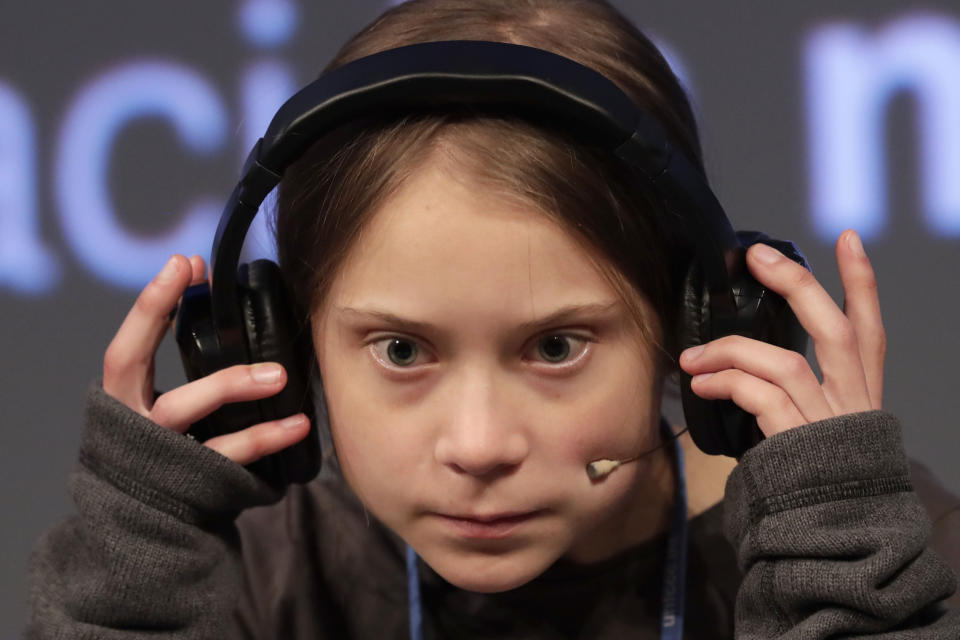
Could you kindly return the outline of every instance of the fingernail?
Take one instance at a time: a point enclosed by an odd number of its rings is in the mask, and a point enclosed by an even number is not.
[[[300,427],[306,420],[306,416],[302,414],[294,415],[283,420],[279,423],[282,428],[286,429],[290,429]]]
[[[179,271],[179,265],[175,257],[171,257],[167,262],[157,277],[158,282],[167,283],[173,281],[176,277]]]
[[[848,234],[847,243],[850,250],[858,257],[866,257],[866,253],[857,233],[852,231],[852,232]]]
[[[280,378],[282,374],[282,368],[278,365],[270,363],[260,363],[252,366],[250,370],[251,376],[256,382],[263,384],[272,384],[277,382]]]
[[[773,264],[783,258],[783,255],[775,249],[763,243],[758,243],[753,245],[752,252],[756,259],[765,264]]]
[[[699,374],[693,377],[692,380],[693,383],[699,383],[704,381],[711,377],[714,373],[702,373],[704,374]]]
[[[682,353],[682,357],[687,361],[691,361],[695,359],[701,355],[705,348],[703,344],[698,346],[692,347],[687,349]]]

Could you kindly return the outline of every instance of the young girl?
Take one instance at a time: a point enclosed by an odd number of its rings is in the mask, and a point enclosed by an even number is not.
[[[682,245],[662,232],[660,205],[611,159],[554,128],[519,117],[452,112],[373,118],[323,137],[287,171],[281,184],[276,225],[280,264],[297,312],[310,330],[332,444],[321,477],[280,494],[243,466],[302,441],[310,421],[301,413],[200,442],[179,435],[223,404],[272,397],[286,384],[286,371],[274,362],[230,367],[162,394],[153,391],[152,357],[185,288],[206,278],[204,261],[176,255],[144,290],[105,353],[102,384],[91,390],[79,467],[70,482],[79,515],[44,535],[33,556],[30,637],[463,638],[648,638],[789,637],[960,638],[960,620],[939,602],[955,591],[955,578],[928,543],[931,522],[913,491],[895,417],[881,411],[884,340],[873,273],[855,232],[842,234],[836,252],[847,301],[842,311],[804,268],[761,244],[749,249],[746,264],[758,281],[785,298],[812,339],[824,381],[795,353],[746,338],[726,337],[680,353],[676,331],[686,259]],[[348,42],[326,70],[378,51],[434,40],[485,40],[529,45],[564,55],[604,74],[663,124],[675,146],[702,167],[695,125],[684,93],[654,46],[602,0],[414,0],[390,10]],[[703,399],[729,399],[754,416],[767,438],[737,461],[704,454],[660,419],[662,390],[682,367]],[[587,474],[596,460],[626,461],[606,474]]]

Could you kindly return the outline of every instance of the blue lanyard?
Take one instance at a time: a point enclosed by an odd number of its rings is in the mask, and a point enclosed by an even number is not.
[[[672,446],[674,451],[675,495],[670,535],[668,539],[662,590],[661,635],[662,640],[682,640],[684,622],[688,527],[687,512],[687,496],[685,478],[685,466],[683,450],[677,438],[671,432]]]
[[[687,514],[687,500],[683,451],[676,437],[670,432],[671,445],[674,451],[674,465],[676,482],[671,529],[667,544],[662,593],[661,632],[661,640],[682,640],[684,617],[688,527]],[[406,549],[406,568],[408,583],[409,605],[409,627],[411,640],[423,640],[422,621],[422,608],[416,552],[407,544]]]
[[[409,605],[409,618],[410,640],[423,640],[422,629],[422,610],[420,590],[419,577],[417,566],[417,556],[412,547],[406,544],[406,568],[408,583]]]

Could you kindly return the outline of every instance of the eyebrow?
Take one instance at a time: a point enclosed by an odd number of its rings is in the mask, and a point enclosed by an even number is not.
[[[531,332],[552,325],[560,324],[576,319],[606,315],[621,305],[620,301],[616,301],[602,303],[572,304],[561,307],[545,316],[516,325],[518,330],[524,332]],[[428,322],[405,318],[383,310],[371,308],[336,307],[335,311],[347,315],[378,320],[387,324],[413,332],[422,333],[430,332],[437,333],[441,331],[438,327]]]

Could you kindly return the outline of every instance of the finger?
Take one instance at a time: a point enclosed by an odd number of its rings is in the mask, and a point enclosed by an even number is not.
[[[192,271],[191,285],[199,284],[206,281],[206,267],[203,259],[200,255],[196,255],[191,256],[190,260]]]
[[[768,437],[806,423],[807,422],[784,390],[771,383],[736,369],[728,369],[712,374],[708,373],[695,376],[692,380],[692,390],[699,396],[707,400],[726,399],[731,400],[738,406],[756,417],[758,425],[764,434]]]
[[[183,255],[173,255],[162,270],[141,292],[105,352],[103,366],[103,387],[108,394],[141,413],[150,409],[153,399],[153,359],[157,348],[165,333],[170,312],[189,283],[191,272],[188,260]]]
[[[837,240],[836,255],[845,296],[844,311],[855,330],[860,355],[864,370],[871,408],[878,409],[882,407],[882,390],[884,361],[886,349],[886,335],[883,327],[875,274],[857,233],[853,229],[845,231]]]
[[[835,415],[868,410],[871,406],[855,331],[851,323],[829,295],[809,271],[771,247],[758,242],[747,251],[748,267],[758,281],[784,297],[803,327],[811,337],[823,378],[823,391]]]
[[[308,418],[302,413],[284,419],[258,424],[238,432],[209,439],[204,444],[241,465],[245,465],[297,443],[309,433],[310,423]]]
[[[286,375],[283,367],[275,363],[259,363],[254,365],[238,365],[221,370],[172,390],[158,397],[147,417],[161,426],[181,433],[186,431],[190,425],[205,417],[226,403],[260,399],[274,395],[282,389],[286,382]]]
[[[736,335],[718,339],[701,346],[688,349],[681,354],[680,365],[690,375],[716,372],[728,369],[737,369],[778,386],[786,392],[807,423],[832,417],[834,414],[815,375],[805,357],[797,352]]]
[[[196,285],[205,282],[206,276],[206,269],[204,261],[201,256],[195,254],[189,258],[191,273],[191,278],[190,285]],[[168,316],[168,326],[171,333],[175,333],[176,318],[182,301],[181,297]]]

